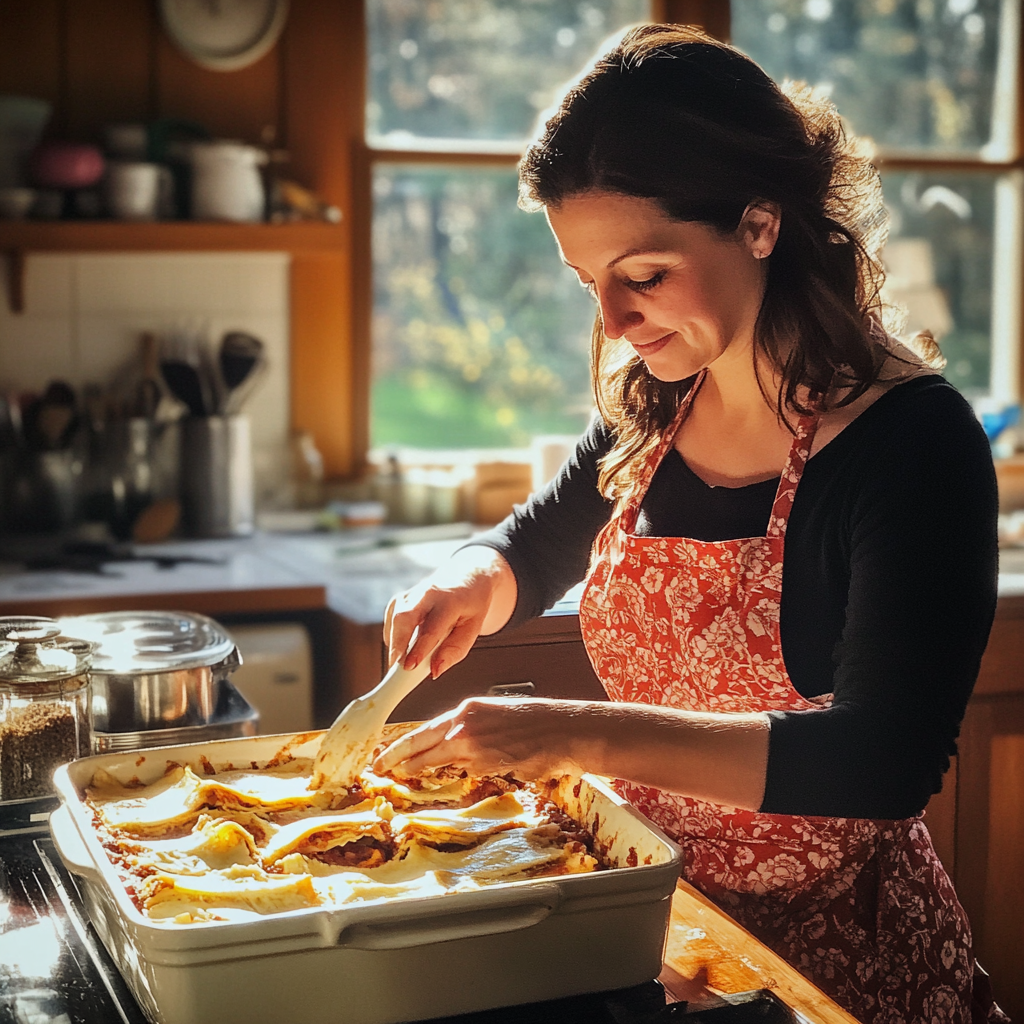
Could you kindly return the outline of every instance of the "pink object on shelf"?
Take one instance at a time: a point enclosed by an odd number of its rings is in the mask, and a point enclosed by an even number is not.
[[[40,144],[33,153],[30,162],[30,170],[33,180],[43,188],[70,189],[87,188],[96,184],[104,174],[105,163],[99,148],[90,144],[51,140]]]

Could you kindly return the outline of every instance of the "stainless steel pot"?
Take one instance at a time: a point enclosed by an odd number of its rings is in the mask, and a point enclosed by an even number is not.
[[[94,729],[103,733],[130,733],[207,725],[213,720],[217,705],[218,687],[242,662],[233,640],[216,622],[204,616],[185,612],[113,612],[62,619],[62,630],[93,642],[92,699]]]

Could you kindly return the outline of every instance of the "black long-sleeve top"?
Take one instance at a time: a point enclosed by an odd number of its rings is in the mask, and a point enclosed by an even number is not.
[[[769,813],[901,819],[921,812],[947,768],[994,617],[998,566],[996,482],[988,443],[967,402],[939,376],[925,376],[891,388],[808,461],[794,501],[785,542],[780,629],[784,662],[795,687],[805,698],[835,693],[828,710],[772,712],[764,810]],[[584,577],[592,543],[612,510],[597,489],[598,462],[615,440],[609,427],[597,418],[555,480],[481,540],[504,554],[516,577],[519,598],[509,627],[541,613]],[[671,448],[656,473],[641,508],[636,533],[717,541],[765,534],[778,479],[736,488],[707,486]]]

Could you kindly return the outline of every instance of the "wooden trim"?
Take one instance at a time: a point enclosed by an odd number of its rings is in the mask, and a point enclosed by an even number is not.
[[[987,161],[980,158],[960,157],[941,157],[933,158],[889,155],[880,153],[874,161],[877,168],[882,172],[927,171],[933,173],[984,173],[993,174],[1006,173],[1024,168],[1024,161],[1018,159],[1011,161]]]
[[[326,608],[326,591],[322,585],[304,585],[269,589],[157,593],[65,598],[40,598],[0,602],[0,615],[37,615],[49,617],[127,610],[185,610],[213,616],[272,612],[283,613]]]
[[[652,14],[655,21],[673,24],[693,25],[701,28],[710,35],[722,41],[730,41],[731,11],[729,0],[656,0],[652,7]]]
[[[346,233],[344,226],[317,222],[304,222],[289,224],[245,224],[181,221],[138,223],[99,220],[95,221],[0,221],[0,250],[31,252],[64,251],[272,251],[339,250],[345,245]]]
[[[353,214],[351,223],[353,260],[352,351],[353,395],[352,407],[353,423],[353,475],[360,476],[367,470],[370,438],[372,371],[373,264],[372,245],[373,198],[372,193],[372,161],[370,152],[361,139],[353,146]]]
[[[497,153],[477,152],[469,150],[442,151],[436,150],[401,150],[373,148],[362,145],[363,153],[357,154],[357,158],[365,159],[372,163],[392,162],[413,164],[448,165],[512,166],[517,164],[521,156],[520,152]]]
[[[365,87],[364,20],[363,3],[331,0],[307,0],[291,6],[288,24],[282,40],[285,143],[291,155],[288,173],[343,210],[343,224],[337,236],[333,259],[296,258],[292,270],[291,393],[293,428],[311,431],[323,457],[327,476],[346,477],[356,473],[364,458],[361,385],[352,372],[361,350],[367,347],[367,335],[357,328],[362,285],[353,255],[368,196],[354,182],[353,147],[362,141]]]

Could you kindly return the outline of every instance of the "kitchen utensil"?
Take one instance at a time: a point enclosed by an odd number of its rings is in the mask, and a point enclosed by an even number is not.
[[[254,528],[254,490],[250,422],[246,416],[191,416],[182,421],[180,493],[185,531],[193,537],[224,537],[250,535]]]
[[[77,424],[75,391],[63,381],[52,381],[42,396],[25,407],[23,413],[24,436],[29,447],[38,451],[49,451],[68,448]]]
[[[398,705],[429,674],[430,658],[428,654],[412,671],[403,667],[401,659],[395,662],[378,685],[366,694],[356,698],[345,707],[324,736],[314,761],[311,788],[329,788],[345,789],[351,786],[359,772],[369,766],[388,719]]]
[[[163,498],[152,502],[136,517],[131,529],[131,538],[137,544],[149,544],[158,543],[167,539],[174,533],[181,519],[181,504],[177,498]]]
[[[216,622],[200,614],[181,612],[139,612],[127,611],[63,618],[59,625],[66,634],[80,637],[94,644],[92,675],[94,728],[107,734],[200,726],[212,721],[217,703],[217,685],[242,663],[234,642]]]
[[[159,348],[155,334],[144,332],[140,338],[141,377],[136,385],[131,415],[151,420],[156,417],[163,394],[159,381]]]
[[[244,332],[233,331],[225,334],[222,339],[218,355],[219,371],[226,392],[223,413],[231,413],[237,411],[248,392],[241,390],[244,383],[255,381],[256,371],[264,365],[264,345],[258,338]]]
[[[217,141],[192,143],[188,150],[192,169],[191,216],[194,220],[222,220],[238,222],[258,222],[263,220],[265,201],[264,190],[259,168],[266,160],[266,154],[261,150],[235,142]]]
[[[47,140],[37,146],[29,161],[30,171],[33,181],[44,189],[73,189],[88,188],[98,183],[103,176],[105,163],[101,152],[96,145],[58,140]]]
[[[200,343],[194,335],[184,332],[174,332],[165,341],[160,360],[160,370],[164,380],[172,394],[185,404],[192,416],[201,417],[212,414],[216,407],[212,383],[202,360]]]
[[[377,1024],[437,1017],[639,984],[659,975],[680,858],[679,850],[597,777],[567,778],[551,795],[556,804],[595,833],[598,844],[621,869],[528,880],[412,900],[395,898],[328,909],[313,907],[245,921],[217,921],[184,927],[149,920],[132,902],[98,838],[82,794],[100,767],[123,782],[152,783],[163,776],[168,760],[205,772],[201,758],[214,765],[264,765],[282,751],[302,759],[316,754],[319,735],[261,737],[93,756],[57,770],[55,783],[63,804],[51,817],[51,829],[62,860],[77,877],[89,918],[149,1018],[167,1024],[250,1024],[255,1020],[294,1020],[299,1000],[302,1019]]]
[[[105,182],[105,199],[108,212],[116,219],[128,221],[152,221],[158,218],[161,208],[173,186],[170,170],[155,163],[115,161],[108,166]]]

